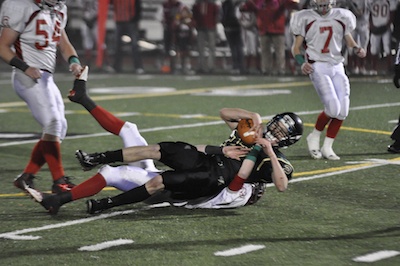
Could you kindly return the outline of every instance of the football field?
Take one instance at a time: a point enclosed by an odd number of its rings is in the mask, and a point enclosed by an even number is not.
[[[51,216],[38,204],[13,186],[12,181],[24,168],[41,130],[23,101],[18,98],[11,86],[10,73],[4,71],[0,76],[1,95],[0,106],[0,264],[5,265],[221,265],[303,265],[309,266],[332,265],[400,265],[400,154],[391,154],[386,151],[387,145],[391,144],[390,134],[398,119],[400,111],[400,91],[393,86],[390,77],[351,77],[351,110],[334,144],[334,150],[342,159],[338,161],[314,160],[309,157],[305,138],[311,131],[322,106],[316,93],[307,77],[222,76],[216,75],[203,76],[104,74],[89,74],[89,93],[96,102],[122,119],[136,123],[148,144],[163,141],[184,141],[194,144],[208,144],[217,145],[228,137],[230,130],[219,118],[219,110],[224,107],[239,107],[260,113],[265,122],[277,113],[288,111],[297,113],[304,122],[304,136],[298,143],[283,151],[294,167],[295,173],[287,191],[279,194],[274,187],[269,187],[260,201],[255,205],[229,210],[192,210],[175,207],[154,207],[143,204],[121,206],[93,216],[86,214],[85,199],[64,205],[56,216]],[[122,147],[121,139],[104,131],[82,106],[69,102],[66,96],[74,81],[68,73],[55,74],[55,80],[64,96],[68,122],[68,135],[62,144],[62,156],[66,172],[77,185],[95,174],[97,169],[83,173],[74,155],[75,150],[80,149],[90,152],[118,149]],[[49,192],[52,182],[48,169],[45,165],[35,179],[37,189]],[[118,190],[107,188],[93,198],[117,195]],[[160,169],[164,168],[163,164],[155,163]]]

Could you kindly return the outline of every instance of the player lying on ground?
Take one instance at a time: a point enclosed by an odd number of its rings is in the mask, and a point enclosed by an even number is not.
[[[293,169],[291,165],[277,148],[293,144],[301,137],[302,129],[302,122],[296,115],[289,113],[276,116],[269,122],[265,134],[278,147],[274,149],[266,138],[260,138],[258,142],[265,146],[262,155],[257,163],[261,170],[256,170],[252,178],[242,187],[244,179],[237,177],[237,181],[232,184],[230,188],[239,192],[234,193],[226,188],[241,167],[242,163],[247,161],[243,159],[250,149],[242,142],[235,129],[239,119],[253,119],[256,128],[260,128],[261,118],[259,114],[240,109],[225,108],[221,110],[221,116],[233,131],[229,139],[224,142],[221,147],[209,146],[201,146],[195,147],[189,144],[180,142],[175,143],[165,142],[156,145],[142,146],[147,144],[138,131],[136,125],[120,120],[93,102],[85,91],[86,80],[77,80],[69,97],[73,101],[82,104],[106,130],[122,137],[125,147],[135,146],[143,154],[141,159],[158,159],[177,171],[168,170],[162,173],[156,170],[151,171],[130,165],[113,167],[107,165],[102,167],[96,175],[67,192],[57,195],[45,195],[33,190],[29,190],[32,196],[53,214],[57,213],[61,205],[74,200],[94,195],[106,186],[112,186],[124,191],[135,189],[146,191],[144,185],[155,184],[166,178],[165,187],[174,201],[180,201],[180,205],[190,208],[225,208],[242,206],[255,202],[263,191],[265,183],[274,181],[280,191],[285,190]],[[76,153],[83,162],[84,170],[89,170],[99,164],[92,156],[80,151]],[[251,159],[242,170],[243,175],[249,176],[243,169],[252,170],[256,156],[262,148],[258,146],[248,155]],[[93,208],[97,201],[88,200],[88,212],[93,213],[101,211]],[[161,145],[168,154],[166,160],[161,160]],[[148,196],[155,194],[163,189],[153,189]],[[139,142],[129,143],[125,140],[138,138]],[[122,134],[129,124],[128,130]]]

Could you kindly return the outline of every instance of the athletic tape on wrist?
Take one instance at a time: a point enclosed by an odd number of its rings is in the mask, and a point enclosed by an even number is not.
[[[29,67],[29,65],[25,62],[16,56],[14,56],[10,61],[10,65],[15,67],[23,71],[24,73]]]
[[[262,147],[258,145],[254,145],[251,151],[246,155],[245,159],[252,160],[250,161],[256,162],[256,159],[258,155],[262,148]]]
[[[306,62],[305,61],[304,57],[300,54],[298,54],[294,56],[295,60],[298,64],[298,65],[302,66],[301,65]]]
[[[70,65],[75,63],[80,65],[81,64],[79,58],[76,56],[74,55],[69,57],[68,61]]]

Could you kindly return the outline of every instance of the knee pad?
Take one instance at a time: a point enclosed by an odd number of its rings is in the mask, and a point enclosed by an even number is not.
[[[131,166],[120,166],[114,167],[107,165],[105,165],[99,169],[99,173],[103,176],[106,182],[107,186],[111,186],[116,188],[122,191],[126,191],[144,184],[148,181],[154,177],[158,175],[158,173],[150,172],[146,171],[142,168]]]
[[[139,146],[147,146],[148,144],[146,140],[142,137],[138,129],[137,125],[129,122],[126,122],[123,126],[119,134],[119,135],[122,139],[124,143],[124,147]]]
[[[59,137],[60,139],[64,139],[66,135],[67,129],[67,122],[65,118],[59,119],[58,119],[54,117],[51,120],[43,125],[43,133]]]

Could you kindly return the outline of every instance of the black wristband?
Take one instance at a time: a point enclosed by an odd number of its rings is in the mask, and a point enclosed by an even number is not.
[[[16,56],[14,56],[10,61],[9,63],[10,65],[15,67],[23,71],[24,73],[29,67],[29,65],[25,62]]]
[[[217,146],[207,145],[205,148],[205,153],[208,154],[223,154],[223,147]]]

